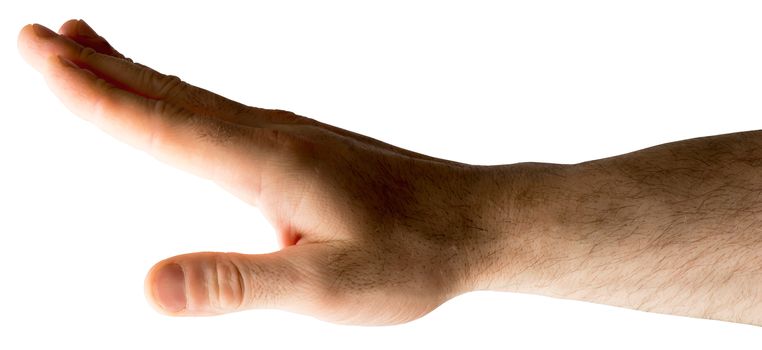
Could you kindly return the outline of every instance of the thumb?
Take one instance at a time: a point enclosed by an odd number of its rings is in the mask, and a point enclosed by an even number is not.
[[[205,252],[180,255],[159,262],[150,270],[146,278],[145,289],[147,298],[159,312],[177,316],[210,315],[220,314],[255,308],[275,308],[302,311],[308,308],[306,303],[318,296],[316,292],[320,282],[315,271],[314,257],[317,250],[306,245],[289,247],[274,253],[252,255],[248,254]]]

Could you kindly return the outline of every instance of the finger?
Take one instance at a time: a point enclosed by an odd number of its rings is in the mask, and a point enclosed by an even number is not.
[[[275,308],[307,313],[319,297],[322,282],[318,274],[311,270],[313,266],[319,266],[319,258],[325,249],[318,244],[291,247],[274,253],[252,255],[233,253],[195,253],[176,256],[157,263],[147,274],[145,285],[147,299],[159,312],[176,316],[213,315],[257,308]]]
[[[307,120],[307,118],[283,111],[262,109],[243,105],[239,103],[195,86],[189,86],[183,97],[183,101],[176,101],[183,103],[186,107],[199,113],[210,114],[217,111],[238,111],[237,115],[230,115],[227,120],[245,125],[257,125],[257,119],[275,123],[290,124]],[[98,34],[83,20],[72,19],[63,24],[58,32],[84,47],[90,47],[99,53],[132,61],[119,52],[102,36]],[[141,89],[125,81],[126,84],[140,93]],[[135,63],[138,67],[149,69],[149,68]],[[160,74],[154,71],[150,74]]]
[[[154,99],[166,100],[183,108],[201,115],[212,116],[226,122],[247,126],[259,127],[269,123],[314,125],[360,142],[414,158],[436,161],[445,161],[413,152],[384,143],[374,139],[299,116],[290,112],[249,107],[210,92],[185,83],[174,77],[164,75],[144,66],[111,56],[83,46],[67,37],[52,35],[45,40],[32,41],[37,51],[50,52],[64,56],[85,67],[115,85],[142,96]],[[62,26],[63,32],[74,32],[82,23],[73,19]],[[35,62],[43,54],[25,55],[33,66],[40,66]],[[33,27],[41,32],[47,30],[41,26]],[[108,51],[110,47],[101,46],[101,51]],[[22,48],[22,53],[36,51]],[[88,25],[86,31],[93,31]]]
[[[59,35],[40,25],[34,25],[27,32],[32,32],[37,35],[26,34],[23,29],[20,37],[25,39],[21,48],[22,52],[27,60],[41,72],[44,67],[44,59],[49,56],[61,56],[94,73],[100,77],[116,85],[136,94],[153,99],[174,102],[171,97],[181,95],[183,90],[186,86],[175,77],[166,76],[143,66],[139,66],[120,58],[99,53],[91,47],[85,47],[66,37]]]
[[[100,53],[107,55],[125,59],[125,56],[112,47],[112,46],[106,39],[95,32],[85,21],[80,19],[78,20],[73,19],[64,23],[59,29],[59,33],[73,40],[84,47],[90,47]]]
[[[146,66],[113,56],[101,53],[90,47],[83,46],[65,36],[53,36],[43,41],[39,41],[39,50],[49,52],[60,55],[93,72],[100,77],[119,87],[139,95],[153,99],[164,100],[198,114],[217,118],[232,123],[257,127],[273,121],[270,115],[264,112],[266,110],[246,106],[208,91],[183,82],[179,78],[162,74]],[[35,24],[35,28],[45,28],[40,26]]]
[[[284,158],[276,150],[273,140],[278,137],[277,131],[268,129],[243,128],[226,122],[199,116],[166,102],[146,98],[115,87],[91,72],[80,68],[68,61],[49,56],[43,61],[31,48],[27,55],[42,72],[50,88],[68,108],[81,117],[92,122],[114,136],[153,155],[161,160],[204,177],[237,187],[251,188],[253,198],[245,198],[255,204],[263,173],[271,171],[272,158],[278,153],[282,165]],[[35,36],[33,28],[28,27],[22,32],[21,37]],[[36,38],[26,38],[21,40],[41,40]]]
[[[45,40],[39,41],[40,50],[47,51],[69,58],[76,63],[85,67],[114,84],[142,96],[152,99],[165,100],[202,115],[212,116],[227,122],[248,126],[259,127],[269,123],[296,124],[305,124],[318,126],[343,136],[352,138],[360,142],[416,158],[434,160],[436,159],[399,148],[367,137],[296,115],[286,111],[270,110],[248,107],[207,91],[182,82],[178,78],[164,75],[152,69],[85,47],[66,37],[53,36]],[[62,32],[73,33],[83,30],[90,36],[98,36],[89,26],[78,20],[71,20],[62,25]],[[111,51],[110,45],[104,49],[101,44],[101,51]],[[44,27],[38,26],[37,30],[44,31]]]

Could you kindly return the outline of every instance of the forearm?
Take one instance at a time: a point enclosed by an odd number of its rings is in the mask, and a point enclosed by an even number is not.
[[[543,164],[519,164],[492,171],[509,174],[511,185],[495,188],[490,201],[507,203],[503,210],[487,210],[488,227],[507,239],[498,241],[502,251],[501,258],[484,265],[477,288],[527,292],[607,304],[649,311],[762,325],[762,190],[762,132],[745,132],[676,142],[610,158],[567,166]]]
[[[19,35],[19,46],[25,59],[43,74],[52,90],[72,111],[106,131],[164,161],[219,183],[237,196],[257,206],[274,227],[284,248],[266,255],[204,252],[175,256],[157,263],[146,278],[146,294],[159,311],[172,315],[210,315],[255,308],[279,308],[304,313],[335,322],[362,324],[397,324],[418,318],[459,292],[476,289],[512,290],[586,300],[648,310],[761,324],[758,307],[762,242],[759,221],[760,200],[758,167],[762,161],[758,132],[675,143],[608,159],[570,166],[528,163],[497,167],[476,167],[424,156],[287,112],[248,107],[127,60],[83,21],[68,21],[58,33],[39,25],[26,25]]]

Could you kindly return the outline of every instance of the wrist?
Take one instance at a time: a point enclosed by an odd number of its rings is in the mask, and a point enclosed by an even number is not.
[[[478,167],[479,179],[475,185],[476,200],[474,216],[481,231],[471,233],[478,243],[473,253],[468,256],[464,290],[493,290],[523,292],[533,291],[541,284],[548,283],[556,268],[563,265],[556,263],[572,248],[573,242],[563,239],[558,217],[563,211],[570,165],[538,163],[519,163],[508,165]]]

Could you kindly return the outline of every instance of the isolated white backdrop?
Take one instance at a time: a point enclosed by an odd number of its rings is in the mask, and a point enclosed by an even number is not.
[[[762,5],[757,1],[430,1],[386,1],[374,3],[324,1],[224,2],[5,1],[0,18],[1,96],[0,167],[0,349],[69,347],[88,348],[290,348],[377,349],[422,347],[517,348],[558,346],[589,349],[630,348],[760,348],[762,329],[751,326],[646,313],[598,305],[507,293],[471,293],[450,301],[423,319],[404,325],[380,328],[339,326],[282,311],[252,311],[212,318],[172,318],[156,314],[143,299],[143,276],[154,262],[176,254],[204,250],[263,252],[277,249],[273,233],[258,212],[209,183],[168,167],[110,137],[70,114],[50,93],[39,76],[19,59],[15,43],[17,31],[26,23],[37,22],[56,28],[68,18],[84,18],[129,57],[249,105],[286,109],[417,151],[457,161],[486,164],[538,161],[570,163],[604,157],[678,139],[759,128],[762,116]]]

